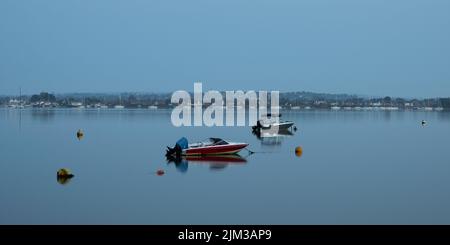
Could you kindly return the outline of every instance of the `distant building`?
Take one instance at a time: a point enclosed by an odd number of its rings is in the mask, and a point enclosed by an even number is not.
[[[441,107],[445,109],[450,109],[450,98],[442,98],[440,99]]]

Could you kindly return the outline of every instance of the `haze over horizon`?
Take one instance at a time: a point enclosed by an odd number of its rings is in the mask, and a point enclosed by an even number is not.
[[[413,97],[450,97],[450,1],[442,0],[364,0],[250,1],[235,0],[221,1],[194,0],[120,1],[96,0],[92,1],[58,0],[24,1],[5,0],[0,2],[0,95],[17,95],[20,87],[25,95],[44,91],[58,93],[91,92],[172,92],[176,90],[192,91],[194,82],[202,81],[204,90],[254,90],[309,91],[323,93],[341,93],[374,96]]]

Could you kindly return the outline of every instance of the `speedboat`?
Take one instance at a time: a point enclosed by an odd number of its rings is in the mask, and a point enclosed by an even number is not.
[[[189,144],[188,143],[187,139],[184,137],[177,141],[174,148],[167,147],[166,156],[196,156],[213,155],[236,154],[244,148],[248,146],[248,144],[244,143],[228,142],[222,139],[218,138],[209,138],[207,141]]]
[[[262,129],[266,129],[277,128],[280,130],[286,130],[293,126],[294,124],[294,122],[290,121],[270,122],[261,122],[261,120],[260,119],[257,123],[257,125],[253,127],[258,127]]]
[[[287,130],[293,126],[295,122],[289,121],[282,121],[278,118],[281,117],[281,113],[278,117],[276,116],[272,116],[271,114],[267,114],[268,117],[263,119],[259,119],[256,124],[256,125],[251,127],[253,131],[258,131],[262,129],[264,130],[277,129],[280,131]]]

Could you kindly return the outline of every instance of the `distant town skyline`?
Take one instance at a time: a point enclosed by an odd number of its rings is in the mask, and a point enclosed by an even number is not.
[[[93,95],[102,95],[139,94],[153,94],[158,95],[171,94],[176,91],[111,91],[97,91],[93,92],[87,91],[56,92],[55,91],[40,89],[42,90],[36,90],[36,92],[29,92],[22,90],[24,89],[20,87],[15,93],[7,94],[1,94],[0,92],[0,97],[8,97],[15,98],[20,96],[18,95],[27,96],[31,96],[36,94],[45,93],[49,93],[55,95],[65,96],[73,94],[86,95],[86,96]],[[411,99],[420,99],[418,100],[427,99],[450,98],[450,94],[446,96],[402,96],[375,94],[361,94],[340,92],[336,93],[323,91],[314,91],[298,90],[296,91],[293,90],[289,91],[278,91],[283,94],[296,93],[301,93],[322,94],[332,96],[338,96],[342,95],[347,96],[356,96],[360,98],[372,99],[379,98],[390,97],[394,98]],[[254,90],[255,92],[264,91],[268,91],[266,90]],[[188,90],[189,94],[194,92],[192,90]],[[225,92],[228,90],[219,90],[219,92]],[[242,90],[245,92],[251,90]],[[238,91],[239,89],[235,90]]]
[[[128,108],[137,108],[162,109],[173,108],[178,103],[173,103],[173,97],[178,95],[167,93],[123,93],[119,94],[97,93],[83,93],[61,94],[57,95],[45,92],[37,94],[8,97],[4,97],[0,96],[0,107],[19,108],[102,108],[112,108],[121,109]],[[397,110],[401,109],[414,110],[424,110],[428,111],[433,110],[440,111],[450,109],[450,98],[436,98],[418,99],[414,98],[410,99],[405,98],[381,97],[363,98],[355,95],[315,93],[307,92],[288,92],[279,94],[280,101],[275,105],[280,105],[280,108],[297,109],[324,109],[339,110],[342,108],[346,110]],[[250,97],[246,96],[248,100],[236,99],[235,102],[242,106],[246,105],[251,106]],[[196,103],[194,97],[195,91],[190,98],[191,103]],[[221,92],[223,99],[228,96],[226,92]],[[208,105],[212,102],[207,102],[202,105]],[[270,98],[267,102],[272,103]],[[253,94],[255,98],[259,95]],[[178,98],[174,101],[180,101]],[[229,105],[228,99],[226,104]]]
[[[260,1],[227,0],[223,1],[191,0],[151,1],[74,1],[43,0],[39,1],[0,1],[0,95],[16,95],[21,87],[24,94],[33,94],[45,91],[56,93],[91,92],[172,92],[176,90],[191,90],[194,82],[201,81],[207,90],[254,90],[305,91],[354,94],[365,96],[385,96],[415,98],[450,97],[450,14],[450,1],[444,0],[343,0],[339,1],[329,0],[305,1],[300,0]]]

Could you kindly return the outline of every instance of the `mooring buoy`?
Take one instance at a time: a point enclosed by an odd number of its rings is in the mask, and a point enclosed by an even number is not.
[[[57,182],[63,185],[67,184],[70,180],[70,179],[74,177],[74,176],[70,171],[70,170],[66,168],[62,168],[57,171]]]
[[[156,171],[156,174],[159,176],[161,176],[165,174],[165,171],[161,169],[160,169]]]
[[[297,157],[301,157],[303,152],[303,150],[301,146],[297,146],[295,149],[295,154]]]
[[[63,169],[59,169],[57,172],[57,176],[64,177],[68,177],[68,176],[72,177],[74,176],[69,169],[65,168],[61,168]]]
[[[79,141],[80,140],[84,137],[84,134],[82,130],[80,129],[79,129],[76,134],[76,135]]]

